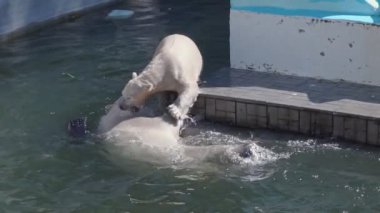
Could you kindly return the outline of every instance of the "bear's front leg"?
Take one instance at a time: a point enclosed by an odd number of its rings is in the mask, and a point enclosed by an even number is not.
[[[198,86],[192,86],[194,87],[189,87],[184,90],[184,91],[180,93],[174,103],[168,106],[168,110],[171,116],[176,119],[180,120],[185,118],[190,108],[192,107],[196,100],[199,93],[199,89]]]
[[[159,92],[161,93],[157,94],[158,100],[158,112],[162,113],[166,112],[167,109],[170,104],[174,103],[178,96],[177,92],[167,91],[163,91],[165,92]]]

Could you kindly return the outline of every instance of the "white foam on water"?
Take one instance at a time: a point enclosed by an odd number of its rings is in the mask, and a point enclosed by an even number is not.
[[[186,175],[180,175],[174,176],[178,179],[182,179],[192,181],[197,181],[204,180],[207,178],[201,175],[193,174],[188,174]]]
[[[224,146],[225,148],[224,152],[212,159],[212,162],[219,166],[219,173],[223,168],[226,176],[239,178],[246,181],[255,181],[265,179],[271,176],[276,170],[275,162],[281,159],[285,159],[290,157],[290,153],[277,153],[267,148],[260,146],[257,141],[253,140],[252,137],[243,137],[225,133],[221,131],[200,129],[200,131],[196,134],[185,137],[181,142],[190,146],[207,146],[211,147],[216,146]],[[245,158],[240,155],[243,148],[247,152],[249,149],[250,156]]]
[[[287,142],[287,146],[292,149],[296,152],[319,151],[317,150],[341,150],[342,148],[336,143],[317,143],[319,142],[315,139],[308,139],[306,140],[290,140]]]

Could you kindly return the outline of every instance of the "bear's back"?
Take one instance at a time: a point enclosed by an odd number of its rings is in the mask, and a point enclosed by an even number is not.
[[[170,35],[164,38],[160,43],[155,52],[154,57],[159,55],[172,65],[171,67],[175,67],[174,72],[178,69],[183,73],[187,75],[191,73],[192,78],[188,80],[197,81],[203,66],[203,61],[202,56],[197,46],[189,37],[183,35],[177,34],[173,34],[175,35]],[[175,74],[181,74],[180,72]]]

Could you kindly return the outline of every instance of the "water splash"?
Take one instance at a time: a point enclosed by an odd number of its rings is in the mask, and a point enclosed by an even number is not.
[[[319,143],[318,140],[314,139],[307,139],[305,140],[290,140],[287,142],[287,146],[293,149],[294,152],[306,152],[311,151],[326,150],[324,149],[331,150],[341,150],[342,148],[336,143]]]

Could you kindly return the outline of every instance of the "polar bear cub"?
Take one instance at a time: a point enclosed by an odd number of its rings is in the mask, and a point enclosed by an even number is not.
[[[196,100],[199,93],[199,88],[197,83],[202,69],[203,63],[202,55],[194,42],[189,38],[183,35],[175,34],[166,37],[160,42],[151,61],[145,68],[140,75],[133,73],[132,78],[126,85],[122,92],[122,100],[119,105],[121,110],[137,110],[143,106],[148,97],[159,92],[168,91],[177,92],[178,96],[174,102],[168,106],[168,111],[173,118],[180,120],[184,118]]]

